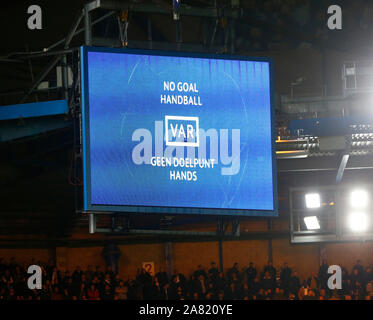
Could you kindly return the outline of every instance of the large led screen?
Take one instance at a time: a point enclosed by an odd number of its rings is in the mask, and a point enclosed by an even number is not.
[[[110,49],[81,47],[82,116],[84,175],[84,209],[88,211],[120,211],[125,212],[219,214],[263,216],[277,216],[276,169],[275,162],[271,72],[270,60],[235,56],[174,53],[124,49]]]

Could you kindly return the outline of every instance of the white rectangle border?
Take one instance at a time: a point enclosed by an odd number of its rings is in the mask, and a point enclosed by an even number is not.
[[[197,117],[174,116],[173,116],[165,115],[165,138],[166,146],[175,146],[194,147],[199,147],[199,118]],[[170,120],[176,120],[191,121],[195,121],[196,123],[196,142],[186,142],[172,141],[168,141],[168,121]]]

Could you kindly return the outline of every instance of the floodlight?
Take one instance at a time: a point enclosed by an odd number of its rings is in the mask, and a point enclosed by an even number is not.
[[[355,232],[361,232],[365,231],[368,227],[368,218],[366,214],[362,212],[355,212],[357,213],[352,213],[348,218],[348,224],[351,230]]]
[[[320,229],[320,225],[318,220],[316,216],[314,216],[304,217],[304,221],[308,230],[315,230]]]
[[[364,190],[355,190],[351,192],[350,197],[350,203],[353,208],[364,208],[367,206],[369,198],[368,192]]]
[[[320,195],[317,193],[310,193],[305,195],[306,205],[307,208],[319,208],[320,206]]]

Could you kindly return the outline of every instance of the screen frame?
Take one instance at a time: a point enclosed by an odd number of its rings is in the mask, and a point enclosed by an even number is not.
[[[81,121],[82,143],[83,179],[83,212],[118,213],[142,213],[165,214],[178,215],[183,214],[239,216],[266,217],[278,217],[278,211],[277,174],[276,149],[276,142],[274,95],[273,64],[273,59],[268,57],[251,57],[234,55],[181,52],[123,48],[108,48],[102,47],[80,46],[80,68],[81,102],[81,110],[82,114]],[[273,210],[237,209],[203,208],[189,207],[149,206],[143,205],[139,206],[127,205],[99,205],[91,203],[90,153],[89,155],[90,145],[89,111],[88,72],[88,52],[93,52],[146,55],[214,59],[247,61],[260,62],[265,62],[269,63],[270,101],[271,130],[272,166],[273,204]]]

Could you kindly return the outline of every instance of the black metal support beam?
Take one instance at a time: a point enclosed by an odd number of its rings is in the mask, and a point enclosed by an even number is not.
[[[91,2],[86,5],[87,10],[90,11],[100,8],[110,10],[125,10],[129,9],[133,12],[150,13],[167,14],[171,15],[173,11],[173,7],[169,4],[158,0],[158,4],[132,3],[126,2],[118,0],[96,0]],[[195,7],[184,5],[180,5],[178,12],[179,12],[180,16],[216,17],[239,18],[243,16],[243,9],[237,8],[228,8],[206,7]]]
[[[84,22],[85,40],[85,45],[90,46],[92,43],[92,29],[90,11],[88,5],[88,3],[84,8]]]
[[[151,20],[149,17],[147,20],[147,38],[149,45],[149,49],[152,49],[152,42],[153,38],[152,33],[152,25]]]
[[[20,104],[24,103],[29,96],[37,87],[41,82],[55,66],[60,60],[62,56],[58,55],[52,59],[44,68],[40,73],[31,86],[27,91],[25,95],[23,96],[19,102],[19,104]]]
[[[176,51],[179,49],[183,51],[192,52],[203,52],[224,53],[224,46],[213,46],[209,48],[201,44],[179,43],[174,42],[158,41],[151,41],[151,43],[148,41],[143,41],[131,40],[128,44],[128,48],[141,49],[146,49],[150,47],[155,50],[161,50]],[[92,44],[96,46],[116,47],[120,47],[121,44],[118,38],[114,38],[92,37]]]
[[[112,234],[113,233],[125,235],[129,234],[132,235],[154,235],[177,236],[195,236],[212,237],[216,237],[216,233],[214,232],[189,231],[171,230],[158,230],[138,229],[134,229],[124,230],[121,228],[96,228],[95,232],[100,233],[108,233]]]
[[[68,101],[69,97],[69,93],[68,76],[68,71],[67,60],[67,56],[65,55],[63,55],[61,59],[62,64],[61,64],[62,82],[63,96],[66,101]]]
[[[338,171],[338,155],[334,156],[310,157],[303,159],[296,159],[278,160],[277,163],[278,173],[298,172],[305,172],[328,171]],[[365,169],[373,169],[372,159],[372,155],[363,155],[359,156],[350,156],[348,160],[349,167],[346,166],[344,170]]]
[[[268,241],[268,261],[273,262],[273,255],[272,242],[272,238],[269,238]],[[269,219],[267,222],[268,232],[271,232],[272,228],[272,221]]]
[[[166,242],[164,246],[165,252],[165,270],[167,273],[170,279],[174,272],[173,263],[173,247],[171,242]]]
[[[223,257],[223,240],[221,237],[218,241],[219,257],[219,270],[220,272],[224,272]]]
[[[91,27],[102,21],[115,14],[115,10],[104,15],[91,23]],[[48,47],[46,51],[49,51],[54,48],[64,43],[65,43],[67,38],[64,38],[62,39]],[[85,26],[79,29],[74,32],[73,36],[76,36],[85,31]],[[85,11],[84,12],[85,14]]]
[[[22,98],[19,103],[25,102],[28,97],[38,86],[48,74],[56,65],[62,57],[62,77],[64,94],[64,98],[68,100],[68,80],[67,63],[67,59],[66,54],[52,53],[56,55],[50,62],[42,71],[39,75],[33,82],[33,83],[26,93]],[[64,48],[66,51],[69,47],[71,41],[76,32],[76,30],[80,23],[84,14],[81,12],[76,18],[67,36],[64,41]],[[38,54],[41,56],[46,56],[48,52]],[[30,58],[30,56],[27,57]]]
[[[74,35],[76,35],[76,31],[81,21],[84,16],[85,12],[83,9],[76,17],[74,20],[74,22],[71,27],[67,37],[65,39],[64,45],[64,49],[70,48],[69,47],[69,46]]]

